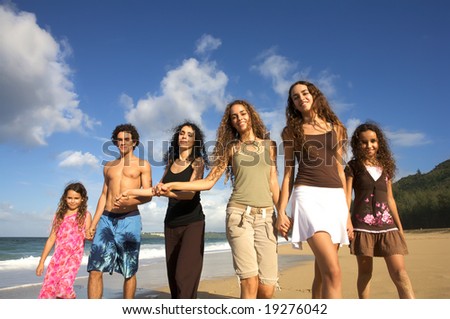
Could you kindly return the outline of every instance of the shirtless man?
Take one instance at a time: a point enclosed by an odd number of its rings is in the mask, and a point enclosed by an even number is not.
[[[87,269],[89,273],[88,290],[88,298],[102,298],[103,292],[103,273],[108,271],[111,275],[114,271],[124,276],[123,299],[134,299],[136,288],[136,275],[138,268],[142,225],[138,205],[150,201],[153,197],[129,197],[119,206],[115,205],[116,197],[126,189],[135,188],[151,188],[152,184],[151,177],[151,167],[148,161],[138,158],[132,152],[139,143],[139,135],[135,127],[130,124],[123,124],[116,127],[112,134],[112,141],[119,149],[120,157],[107,163],[103,168],[104,182],[102,192],[98,201],[96,210],[91,227],[86,235],[87,239],[93,239]]]

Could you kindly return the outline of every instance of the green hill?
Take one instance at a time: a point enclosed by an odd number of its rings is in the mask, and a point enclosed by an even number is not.
[[[393,184],[393,191],[404,229],[433,228],[441,228],[450,227],[450,159],[437,165],[434,169],[427,173],[422,173],[419,171],[415,174],[402,178]]]

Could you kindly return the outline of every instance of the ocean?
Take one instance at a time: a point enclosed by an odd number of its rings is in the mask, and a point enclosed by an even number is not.
[[[42,284],[44,276],[38,277],[35,273],[41,254],[48,237],[0,237],[0,291],[7,289],[17,288],[38,285]],[[164,268],[165,257],[164,238],[163,233],[144,233],[142,237],[140,256],[140,268],[157,264],[159,268]],[[229,251],[230,249],[225,233],[205,233],[205,255],[223,252]],[[77,278],[89,276],[86,269],[91,243],[90,241],[86,241],[84,257]],[[46,258],[46,267],[50,261],[51,254]],[[161,284],[165,284],[166,278],[163,276]]]

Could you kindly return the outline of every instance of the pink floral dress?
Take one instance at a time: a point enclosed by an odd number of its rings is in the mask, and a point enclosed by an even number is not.
[[[74,282],[81,263],[84,252],[85,234],[85,226],[80,231],[76,218],[76,214],[65,216],[57,232],[56,236],[55,247],[53,255],[47,269],[43,285],[38,298],[46,298],[44,299],[57,298],[72,299],[76,297],[73,287]]]

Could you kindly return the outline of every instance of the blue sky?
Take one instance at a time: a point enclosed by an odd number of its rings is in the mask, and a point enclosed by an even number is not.
[[[0,236],[47,236],[51,220],[64,187],[69,181],[78,180],[84,183],[89,192],[89,210],[94,214],[103,181],[102,162],[111,160],[116,151],[107,142],[116,124],[131,122],[137,126],[144,146],[136,154],[152,162],[154,184],[160,180],[163,170],[161,162],[162,145],[171,135],[171,128],[185,119],[197,121],[212,142],[225,105],[235,98],[247,99],[258,109],[276,141],[280,143],[280,132],[285,123],[284,112],[289,84],[300,79],[311,80],[324,92],[351,134],[356,125],[369,119],[378,122],[387,133],[399,168],[398,177],[431,170],[439,163],[450,158],[448,124],[450,102],[450,4],[446,1],[384,1],[288,1],[177,1],[85,1],[28,0],[0,2],[0,150],[2,155],[0,197]],[[211,191],[201,193],[209,231],[223,231],[225,208],[231,186],[220,181]],[[159,198],[141,207],[144,231],[162,231],[167,199]],[[281,154],[279,160],[280,181],[283,171]]]

